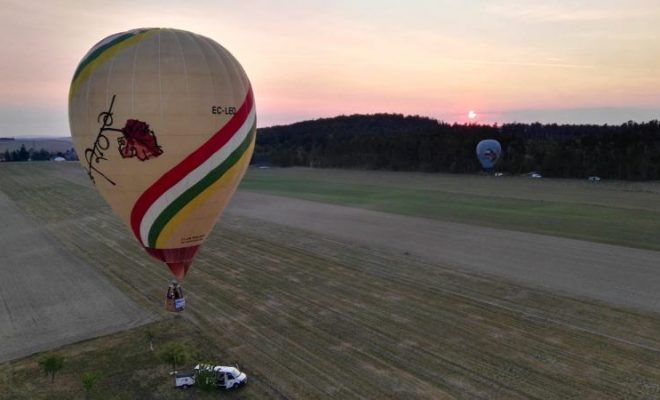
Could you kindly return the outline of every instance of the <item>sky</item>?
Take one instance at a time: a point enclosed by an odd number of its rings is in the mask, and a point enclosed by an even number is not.
[[[656,0],[380,0],[358,0],[126,1],[58,1],[0,0],[0,43],[4,53],[0,59],[0,136],[69,136],[67,101],[70,80],[79,61],[94,44],[110,34],[141,27],[168,27],[187,30],[210,37],[228,49],[241,63],[252,82],[258,111],[258,126],[263,127],[338,115],[385,112],[427,116],[449,122],[465,123],[470,110],[476,112],[479,123],[532,122],[619,124],[629,120],[644,121],[660,118],[660,3]]]

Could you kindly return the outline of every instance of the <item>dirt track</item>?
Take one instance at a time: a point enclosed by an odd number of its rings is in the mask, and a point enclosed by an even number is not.
[[[29,218],[4,194],[0,191],[0,213],[2,220],[0,227],[0,304],[0,362],[61,346],[65,344],[122,330],[148,322],[153,319],[92,268],[61,250],[60,246],[39,226]]]
[[[571,295],[589,298],[648,311],[660,312],[660,252],[649,251],[562,238],[422,219],[249,192],[243,191],[237,193],[227,211],[230,214],[268,221],[336,237],[368,246],[387,247],[445,265],[504,277],[526,285],[536,286]]]

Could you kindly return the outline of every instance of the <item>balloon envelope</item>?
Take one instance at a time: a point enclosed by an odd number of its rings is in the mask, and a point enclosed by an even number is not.
[[[81,61],[72,80],[69,96],[69,117],[72,136],[82,164],[101,195],[116,213],[130,228],[136,238],[149,254],[166,263],[178,279],[183,279],[195,255],[232,196],[247,168],[254,148],[256,129],[256,111],[250,82],[238,61],[225,49],[211,39],[186,31],[156,28],[152,29],[138,29],[109,36],[93,47]]]
[[[501,147],[500,143],[496,140],[492,139],[487,139],[479,142],[476,147],[476,151],[477,157],[479,161],[484,169],[492,169],[501,156]]]

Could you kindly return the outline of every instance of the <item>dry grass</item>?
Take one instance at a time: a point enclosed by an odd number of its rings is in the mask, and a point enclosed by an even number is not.
[[[494,177],[490,176],[335,170],[320,170],[300,168],[251,169],[241,185],[241,189],[366,209],[502,229],[536,233],[660,251],[660,184],[656,182],[641,182],[605,181],[599,184],[590,183],[586,180],[550,179],[535,180],[524,177]]]
[[[250,377],[247,387],[230,395],[239,398],[330,398],[349,399],[426,398],[615,399],[660,397],[660,320],[658,316],[560,296],[507,283],[485,276],[464,273],[383,249],[369,248],[245,218],[224,218],[208,240],[186,282],[189,309],[182,316],[187,323],[170,331],[167,326],[169,319],[155,326],[168,336],[186,340],[224,362],[237,360]],[[66,250],[96,266],[136,301],[155,312],[161,312],[163,289],[168,278],[166,269],[146,257],[123,226],[87,185],[77,185],[46,169],[35,166],[0,166],[0,185],[28,215],[45,225]],[[173,390],[157,361],[145,356],[129,357],[147,351],[139,330],[62,348],[70,366],[81,362],[75,371],[94,370],[114,378],[105,382],[97,398],[149,398],[177,398],[184,395]],[[59,391],[49,395],[35,370],[35,358],[29,358],[0,366],[0,394],[19,393],[30,398],[71,398]],[[127,377],[144,377],[144,385],[139,385]],[[111,369],[117,362],[125,365],[120,371]],[[144,350],[136,351],[132,344],[138,341]],[[61,382],[75,382],[75,374]]]

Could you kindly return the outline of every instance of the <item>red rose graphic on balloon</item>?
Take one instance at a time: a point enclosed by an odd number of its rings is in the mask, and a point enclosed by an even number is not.
[[[158,144],[154,132],[149,129],[149,123],[134,119],[128,119],[126,123],[125,127],[121,129],[123,136],[118,138],[119,146],[119,152],[123,158],[137,157],[139,160],[144,161],[150,158],[157,157],[164,152]]]

